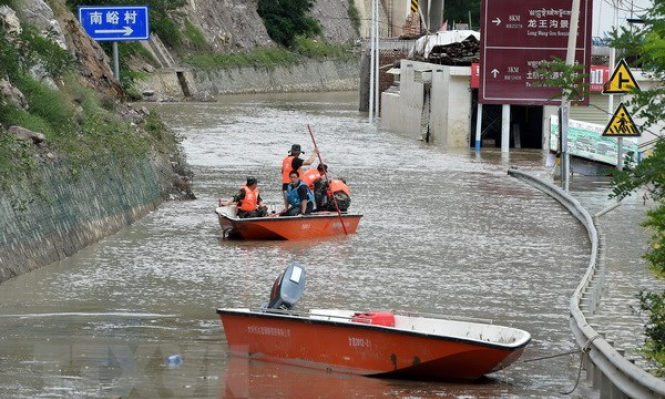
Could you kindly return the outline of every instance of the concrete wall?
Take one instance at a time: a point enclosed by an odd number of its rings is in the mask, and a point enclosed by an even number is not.
[[[381,127],[387,130],[403,134],[416,139],[422,139],[421,132],[421,124],[423,103],[426,87],[430,86],[431,109],[429,123],[431,142],[446,146],[460,148],[469,146],[470,123],[471,114],[470,67],[454,67],[407,60],[401,60],[399,92],[382,92]]]
[[[469,67],[436,66],[432,72],[432,113],[430,121],[430,129],[433,143],[456,148],[469,147],[472,112],[471,107],[472,102],[469,82],[471,72]]]
[[[287,66],[245,67],[214,71],[194,71],[194,81],[198,91],[206,91],[212,94],[247,93],[286,92],[339,91],[358,90],[360,65],[359,67],[359,58],[346,61],[325,61]]]
[[[421,138],[420,133],[420,126],[425,86],[423,82],[416,81],[416,70],[426,69],[431,64],[416,61],[406,60],[402,60],[400,64],[400,81],[398,93],[381,93],[381,117],[380,124],[383,129],[405,135],[416,140]]]
[[[253,66],[206,71],[187,69],[162,69],[150,74],[149,78],[136,84],[137,89],[143,93],[152,93],[144,99],[156,101],[182,101],[185,97],[185,87],[194,100],[206,100],[208,95],[246,93],[293,92],[344,91],[358,90],[360,69],[359,58],[346,61],[314,61],[302,64],[286,66]]]
[[[172,185],[174,170],[169,159],[160,157],[151,161],[147,156],[125,165],[111,163],[94,169],[87,168],[74,178],[68,165],[43,164],[37,189],[43,194],[41,198],[35,195],[26,196],[25,190],[13,189],[12,193],[0,192],[0,282],[58,261],[136,221],[157,207],[163,200],[166,188]],[[16,204],[22,200],[27,206],[23,209]]]

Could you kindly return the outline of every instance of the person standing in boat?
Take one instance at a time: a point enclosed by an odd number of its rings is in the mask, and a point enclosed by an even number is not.
[[[304,160],[298,156],[302,153],[300,144],[293,144],[290,151],[288,153],[289,155],[283,159],[281,168],[282,176],[282,188],[285,208],[289,207],[286,194],[288,186],[290,183],[289,175],[291,171],[297,171],[299,175],[303,173],[302,168],[303,165],[311,165],[317,157],[318,149],[315,148],[312,155],[308,159]]]
[[[239,192],[226,202],[223,202],[221,198],[217,201],[220,206],[227,206],[236,203],[237,217],[241,218],[262,217],[267,216],[267,207],[263,202],[260,196],[258,188],[258,182],[256,178],[249,176],[245,186],[240,187]]]
[[[297,171],[290,171],[289,176],[290,182],[287,186],[287,190],[285,191],[285,195],[288,202],[288,207],[282,214],[282,216],[288,216],[307,215],[312,213],[314,206],[314,195],[307,185],[301,180]]]

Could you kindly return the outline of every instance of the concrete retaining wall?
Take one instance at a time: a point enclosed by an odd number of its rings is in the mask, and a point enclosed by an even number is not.
[[[311,62],[296,65],[271,67],[269,66],[237,68],[212,72],[198,71],[193,72],[196,87],[198,91],[207,91],[213,94],[248,93],[334,91],[340,91],[357,90],[359,83],[359,60],[352,60],[348,61],[331,61]]]
[[[43,194],[44,199],[33,195],[27,199],[17,190],[12,193],[0,192],[0,282],[63,259],[96,241],[115,232],[139,219],[157,207],[163,200],[164,188],[172,185],[173,169],[168,160],[151,161],[146,157],[124,166],[109,164],[94,170],[88,169],[73,178],[68,165],[44,164],[41,170],[41,181],[38,188]],[[19,210],[11,204],[20,198],[28,201],[24,210]],[[171,171],[164,170],[165,164]]]
[[[137,82],[137,89],[144,93],[155,93],[145,100],[161,101],[166,100],[172,100],[179,101],[186,97],[185,90],[195,99],[205,99],[206,95],[252,93],[295,92],[348,91],[358,90],[360,71],[359,58],[346,61],[313,61],[303,64],[284,66],[255,66],[206,71],[187,69],[166,69],[155,71],[147,81]]]

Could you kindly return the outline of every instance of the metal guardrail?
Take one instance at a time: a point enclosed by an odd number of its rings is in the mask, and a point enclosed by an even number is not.
[[[600,390],[600,398],[622,399],[626,398],[643,399],[652,399],[665,398],[665,381],[650,374],[629,361],[587,323],[585,314],[593,314],[600,299],[605,277],[603,241],[599,239],[597,223],[575,198],[558,187],[537,177],[515,169],[509,169],[508,174],[526,182],[560,202],[576,218],[584,225],[587,230],[592,249],[588,268],[570,301],[571,329],[579,346],[587,352],[590,361],[586,363],[587,377],[593,377],[593,387]],[[605,212],[616,206],[612,204]],[[597,217],[604,213],[600,212]]]

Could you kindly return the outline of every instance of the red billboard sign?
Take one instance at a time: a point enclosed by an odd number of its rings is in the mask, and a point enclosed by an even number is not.
[[[610,73],[609,66],[602,66],[592,65],[590,69],[589,80],[589,91],[592,92],[602,93],[604,89],[604,85],[610,78]]]
[[[604,84],[610,79],[610,71],[608,66],[604,65],[591,65],[589,77],[589,91],[593,93],[602,93],[604,89]],[[480,63],[471,63],[471,74],[470,85],[471,89],[478,89],[480,85]]]
[[[481,5],[481,57],[479,83],[479,99],[480,103],[497,104],[553,105],[560,105],[560,89],[540,86],[536,83],[541,80],[537,70],[552,61],[554,56],[565,61],[566,56],[571,10],[571,0],[482,0]],[[585,74],[589,75],[591,56],[592,0],[581,0],[581,6],[577,40],[575,51],[575,62],[586,66]]]

